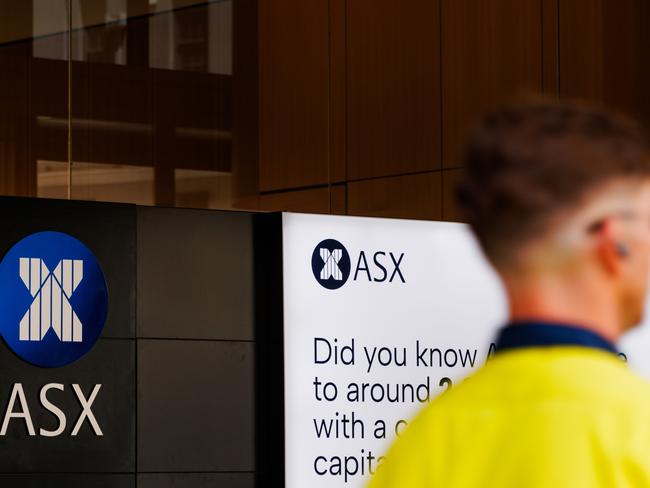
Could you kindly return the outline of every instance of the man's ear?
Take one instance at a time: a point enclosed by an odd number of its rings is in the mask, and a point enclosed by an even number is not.
[[[596,252],[601,262],[608,273],[615,274],[620,274],[625,259],[629,256],[629,250],[625,244],[620,239],[618,232],[619,229],[614,218],[605,218],[594,234]]]

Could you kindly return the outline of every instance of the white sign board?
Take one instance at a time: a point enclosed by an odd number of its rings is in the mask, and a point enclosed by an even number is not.
[[[284,214],[283,220],[285,408],[285,470],[286,488],[364,486],[369,473],[374,471],[382,454],[408,419],[432,397],[436,396],[486,360],[495,331],[506,319],[506,303],[500,284],[493,270],[487,265],[467,227],[462,224],[293,214]]]
[[[424,404],[484,362],[496,333],[508,316],[502,285],[485,260],[467,226],[450,223],[291,214],[283,214],[283,226],[285,433],[285,474],[286,488],[363,487],[397,433]],[[650,344],[650,326],[643,326],[627,336],[620,346],[636,369],[650,378],[650,354],[645,354],[645,345]]]

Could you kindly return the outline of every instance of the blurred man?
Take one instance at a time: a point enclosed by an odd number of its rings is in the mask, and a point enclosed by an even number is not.
[[[509,298],[511,322],[500,331],[494,356],[474,375],[427,406],[392,447],[370,486],[376,488],[463,487],[650,487],[650,386],[633,374],[618,354],[615,345],[621,334],[638,324],[642,318],[650,267],[650,151],[644,131],[631,120],[580,104],[541,101],[508,106],[486,116],[472,134],[467,146],[465,175],[459,191],[459,204],[486,254],[502,278]]]

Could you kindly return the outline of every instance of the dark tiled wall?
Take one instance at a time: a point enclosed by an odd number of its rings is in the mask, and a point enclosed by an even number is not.
[[[251,214],[138,207],[138,250],[137,335],[138,401],[137,454],[138,487],[252,487],[254,483],[254,367],[253,218]]]
[[[138,488],[158,488],[163,487],[188,488],[222,487],[227,488],[252,488],[255,482],[255,478],[254,474],[245,473],[241,474],[237,473],[193,473],[189,474],[142,474],[138,475]]]
[[[138,470],[145,472],[251,472],[255,470],[253,453],[254,434],[253,347],[252,342],[209,340],[160,340],[138,339]]]
[[[41,488],[45,487],[80,488],[134,488],[136,477],[134,474],[0,474],[0,485],[15,488]]]
[[[197,487],[252,488],[255,482],[255,383],[253,219],[252,214],[155,208],[93,203],[1,198],[0,205],[1,230],[0,251],[3,255],[16,240],[39,230],[57,230],[71,234],[86,244],[100,261],[109,289],[109,316],[103,336],[89,353],[71,365],[53,369],[35,367],[18,358],[0,340],[0,398],[8,399],[13,383],[22,381],[36,428],[55,429],[56,418],[38,405],[39,388],[45,383],[58,382],[66,385],[65,392],[53,391],[48,395],[68,414],[68,432],[81,410],[69,383],[79,383],[87,395],[97,382],[103,385],[92,409],[105,435],[97,439],[87,423],[76,438],[66,435],[54,438],[28,437],[22,420],[11,421],[8,434],[0,439],[0,487],[25,488],[46,486],[55,488]]]
[[[56,417],[41,406],[38,395],[41,386],[48,383],[61,383],[64,391],[51,390],[47,397],[66,414],[67,426],[63,434],[57,437],[29,436],[21,419],[11,420],[6,436],[0,437],[0,486],[15,487],[130,487],[135,485],[136,457],[136,343],[135,339],[136,251],[136,207],[127,205],[11,198],[0,198],[0,257],[4,255],[17,241],[33,233],[46,230],[68,233],[81,241],[95,254],[103,271],[109,293],[109,312],[102,336],[92,349],[78,361],[60,368],[40,368],[27,363],[13,354],[4,342],[0,340],[0,394],[5,408],[14,382],[22,384],[35,429],[55,429],[58,424]],[[96,437],[87,421],[76,436],[69,435],[82,410],[71,384],[78,384],[87,398],[97,383],[102,385],[92,406],[92,410],[103,433],[102,437]]]
[[[252,215],[230,212],[139,207],[138,212],[138,310],[137,333],[139,338],[157,338],[235,340],[253,340],[253,262]]]

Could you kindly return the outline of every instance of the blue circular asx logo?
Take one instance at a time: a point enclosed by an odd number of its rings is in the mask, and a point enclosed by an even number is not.
[[[41,367],[59,367],[73,362],[89,352],[101,334],[107,316],[108,304],[108,295],[106,283],[97,259],[83,243],[71,236],[60,232],[46,231],[32,234],[22,239],[9,250],[0,263],[0,333],[11,350],[24,360]]]
[[[311,261],[313,274],[318,283],[325,288],[332,290],[340,288],[345,284],[349,277],[351,269],[351,263],[349,254],[346,248],[338,241],[334,239],[327,239],[320,242],[315,248],[313,252]]]

